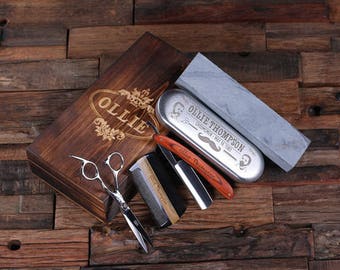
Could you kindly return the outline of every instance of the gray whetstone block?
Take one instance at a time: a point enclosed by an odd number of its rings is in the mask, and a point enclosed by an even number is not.
[[[198,98],[214,111],[223,119],[241,133],[245,137],[254,144],[269,158],[287,172],[294,167],[307,148],[311,141],[307,138],[284,119],[254,95],[199,52],[194,58],[175,83],[179,87],[187,90]]]

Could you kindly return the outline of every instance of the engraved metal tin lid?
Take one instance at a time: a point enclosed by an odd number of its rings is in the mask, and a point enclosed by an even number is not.
[[[179,89],[173,89],[165,92],[159,99],[156,106],[156,116],[161,123],[187,142],[230,177],[236,181],[243,183],[248,183],[256,181],[262,175],[264,167],[264,162],[263,157],[260,151],[208,108],[188,93]]]

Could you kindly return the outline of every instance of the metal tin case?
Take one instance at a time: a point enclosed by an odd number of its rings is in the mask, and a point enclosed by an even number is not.
[[[243,183],[248,183],[256,181],[262,175],[264,167],[264,161],[261,152],[253,145],[227,124],[218,116],[190,94],[180,89],[173,89],[165,92],[159,99],[156,106],[156,116],[160,122],[189,144],[230,177],[234,180]]]

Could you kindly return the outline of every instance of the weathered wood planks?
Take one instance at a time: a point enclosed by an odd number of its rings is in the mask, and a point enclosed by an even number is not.
[[[135,4],[135,23],[139,24],[158,23],[185,23],[212,22],[217,23],[235,21],[248,21],[274,22],[287,21],[291,22],[308,21],[314,21],[318,22],[327,20],[327,7],[325,1],[302,0],[290,2],[284,1],[249,1],[245,0],[237,1],[228,0],[216,1],[173,1],[169,2],[165,1],[149,0],[137,0]]]
[[[315,259],[336,259],[340,257],[340,249],[339,245],[340,233],[340,227],[339,223],[335,224],[317,224],[313,225],[314,232],[315,250]]]
[[[164,270],[169,270],[173,269],[184,270],[188,269],[197,270],[208,270],[212,269],[217,270],[231,270],[235,269],[240,270],[249,270],[247,269],[259,270],[308,270],[308,265],[307,260],[303,258],[295,258],[291,259],[258,259],[236,260],[214,261],[209,262],[189,263],[173,263],[151,264],[147,265],[147,269],[151,270],[155,270],[159,269]],[[141,265],[140,265],[98,266],[83,267],[82,270],[108,270],[112,269],[127,270],[131,269],[137,270],[142,269],[146,269],[146,265]],[[329,270],[334,270],[332,269],[326,269]]]
[[[127,49],[137,38],[147,31],[161,38],[171,45],[184,52],[206,51],[227,51],[232,52],[255,51],[261,51],[265,50],[265,35],[264,30],[261,24],[198,24],[196,25],[188,24],[170,25],[141,25],[113,27],[106,26],[100,27],[93,27],[77,28],[71,29],[69,36],[68,57],[72,58],[93,57],[103,54],[114,54],[121,53]]]
[[[332,37],[331,42],[331,46],[333,51],[335,51],[339,52],[340,50],[340,37]]]
[[[64,59],[66,56],[66,46],[30,46],[32,47],[26,46],[28,47],[2,47],[0,50],[0,62],[16,61],[20,61],[20,62],[24,61],[41,60],[45,60]]]
[[[289,116],[295,116],[300,115],[300,90],[297,81],[293,80],[284,80],[286,81],[263,82],[264,81],[253,83],[250,82],[241,84],[244,86],[260,99],[273,109],[275,111],[284,117]]]
[[[340,261],[338,260],[315,260],[309,262],[309,269],[312,270],[336,270],[340,268]]]
[[[314,129],[310,130],[305,130],[301,131],[311,140],[311,143],[308,149],[308,151],[312,152],[314,150],[339,149],[339,130],[337,129]]]
[[[54,207],[54,198],[53,194],[49,194],[45,195],[28,195],[4,196],[0,196],[0,204],[6,206],[1,208],[0,213],[0,229],[50,229],[53,227]]]
[[[0,160],[24,160],[27,158],[26,155],[26,147],[29,145],[23,144],[0,144]]]
[[[34,92],[23,91],[19,93],[14,91],[4,92],[0,92],[0,119],[2,119],[0,134],[0,144],[24,144],[31,143],[40,133],[44,129],[54,120],[83,93],[83,90],[67,91],[69,90],[52,90],[50,91],[32,91]],[[43,82],[37,81],[38,84],[42,86],[46,84],[52,84]],[[53,76],[53,72],[49,75]]]
[[[25,195],[42,194],[51,193],[51,189],[39,178],[32,173],[29,166],[28,162],[23,160],[0,160],[0,195]]]
[[[301,54],[302,58],[302,69],[303,83],[307,85],[321,85],[319,84],[328,85],[336,85],[336,86],[340,85],[340,68],[339,64],[340,60],[340,53],[332,52],[323,52],[325,53],[317,52],[305,52]]]
[[[231,226],[239,228],[258,226],[266,224],[273,223],[274,220],[272,200],[272,191],[271,187],[255,187],[251,188],[241,188],[235,189],[235,196],[233,200],[229,201],[219,196],[215,193],[210,192],[215,195],[213,205],[204,211],[200,211],[196,203],[187,195],[185,196],[190,198],[187,209],[179,221],[170,228],[181,230],[206,229],[216,229]]]
[[[89,248],[88,245],[88,230],[84,229],[79,229],[77,230],[12,230],[0,231],[0,264],[2,267],[17,268],[30,266],[35,268],[40,267],[47,267],[52,266],[56,267],[75,266],[87,266]]]
[[[1,160],[0,165],[0,229],[49,229],[53,228],[54,220],[54,196],[46,185],[37,177],[32,174],[27,161],[11,161]]]
[[[67,41],[67,29],[74,27],[106,25],[124,25],[133,23],[132,1],[114,1],[104,0],[99,4],[93,1],[88,0],[84,1],[79,0],[65,1],[40,1],[42,0],[28,2],[23,0],[9,1],[0,0],[1,20],[7,20],[7,24],[3,31],[1,44],[4,46],[20,46],[49,45],[66,45]]]
[[[132,1],[114,1],[104,0],[99,4],[93,1],[85,0],[75,0],[69,1],[65,0],[59,1],[53,0],[48,2],[41,0],[26,2],[28,1],[22,0],[10,1],[0,0],[1,16],[9,21],[9,27],[11,24],[44,25],[59,25],[67,28],[70,27],[93,25],[109,25],[130,24],[132,21]]]
[[[290,186],[299,186],[309,184],[332,184],[340,182],[340,174],[339,167],[334,165],[315,166],[299,167],[299,166],[290,171],[291,172],[286,173],[278,167],[268,161],[266,164],[266,168],[263,175],[258,182],[254,183],[254,185],[267,185],[275,187],[276,186],[281,186],[285,187]]]
[[[243,231],[236,231],[231,228],[226,228],[211,230],[201,230],[195,231],[166,229],[152,232],[151,236],[153,240],[154,249],[148,254],[144,254],[137,250],[138,244],[129,231],[113,231],[106,235],[96,231],[91,231],[91,249],[90,264],[94,265],[103,264],[141,264],[171,262],[190,262],[233,259],[245,259],[270,257],[274,258],[297,257],[313,257],[313,251],[312,232],[310,228],[291,228],[282,225],[267,225],[253,228]]]
[[[297,53],[277,52],[276,53],[266,52],[226,53],[212,52],[203,54],[212,61],[219,67],[225,71],[239,82],[265,82],[270,81],[293,80],[297,80],[300,78],[299,67],[299,57]]]
[[[266,33],[267,49],[270,51],[275,51],[277,50],[284,51],[290,50],[295,51],[329,51],[332,46],[332,39],[339,35],[340,27],[338,24],[324,23],[270,23],[266,25]]]
[[[3,46],[67,46],[67,29],[60,25],[30,25],[24,24],[16,25],[11,24],[3,29],[2,38],[0,44]]]
[[[329,115],[340,115],[340,87],[315,87],[313,88],[300,88],[301,100],[301,110],[303,114],[312,116]]]
[[[329,185],[323,184],[325,185],[309,185],[290,187],[278,187],[273,188],[273,198],[275,222],[285,224],[301,224],[324,223],[340,223],[339,215],[340,211],[339,209],[340,201],[339,197],[340,189],[339,184]]]
[[[340,22],[340,1],[338,0],[328,0],[327,2],[329,6],[329,17],[332,22]]]
[[[57,192],[56,197],[54,227],[56,229],[69,229],[90,228],[93,226],[98,224],[100,222],[96,218],[87,212],[82,208],[69,200],[62,195]]]
[[[72,60],[68,59],[60,59],[62,60],[44,61],[36,61],[17,63],[8,63],[0,64],[0,91],[27,90],[39,90],[62,89],[83,89],[90,86],[98,76],[98,60],[94,59],[76,59]]]

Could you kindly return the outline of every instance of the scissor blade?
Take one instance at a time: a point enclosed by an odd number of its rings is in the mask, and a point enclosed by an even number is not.
[[[137,218],[136,217],[132,212],[130,209],[129,209],[122,212],[123,215],[132,231],[145,252],[148,253],[148,248],[146,243],[144,242],[147,241],[152,247],[152,242],[148,235]]]

